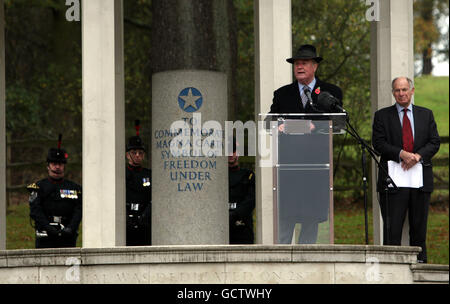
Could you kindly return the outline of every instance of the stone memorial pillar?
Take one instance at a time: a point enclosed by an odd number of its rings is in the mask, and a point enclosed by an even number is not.
[[[5,96],[5,51],[4,28],[4,1],[0,0],[0,250],[6,249],[6,127],[5,123],[6,119],[5,112],[6,109],[5,104],[6,103]]]
[[[286,58],[290,58],[292,53],[291,6],[291,0],[258,0],[254,2],[255,27],[255,121],[260,120],[259,113],[268,113],[272,103],[273,91],[284,85],[288,84],[292,82],[292,65],[286,62]],[[256,214],[256,232],[255,243],[264,244],[274,244],[273,197],[273,177],[272,168],[262,164],[263,159],[258,152],[256,158],[255,170],[256,188],[256,204],[255,208]],[[263,142],[270,142],[270,136],[266,134]],[[261,146],[259,141],[257,147]],[[258,141],[263,139],[258,137]]]
[[[381,108],[393,105],[395,100],[391,92],[391,82],[395,77],[404,76],[414,79],[414,55],[413,32],[413,0],[385,0],[379,2],[379,21],[373,21],[371,25],[371,95],[372,113]],[[373,230],[374,244],[383,244],[383,224],[376,191],[376,173],[377,169],[375,164],[372,160],[372,192],[373,224]],[[409,245],[409,224],[406,216],[405,224],[403,228],[402,245]]]
[[[83,227],[83,247],[98,247],[102,248],[125,245],[125,171],[124,74],[123,39],[123,9],[121,0],[83,1],[82,9],[83,109],[83,215],[82,223]]]
[[[228,215],[228,174],[227,159],[224,155],[221,143],[227,112],[227,79],[224,73],[201,70],[177,70],[157,73],[153,75],[152,84],[153,88],[152,99],[152,245],[188,245],[229,244]]]

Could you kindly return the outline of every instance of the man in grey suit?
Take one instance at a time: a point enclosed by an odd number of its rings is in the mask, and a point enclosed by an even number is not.
[[[414,93],[413,81],[406,77],[397,77],[392,82],[392,92],[397,104],[378,110],[374,115],[372,140],[373,146],[381,155],[380,162],[385,170],[379,170],[377,188],[380,195],[380,206],[384,224],[383,228],[384,245],[401,245],[402,228],[407,212],[410,226],[410,246],[420,246],[422,250],[417,257],[419,262],[427,263],[426,244],[426,235],[428,212],[431,193],[433,189],[432,157],[436,154],[440,146],[440,140],[433,114],[431,110],[411,104],[411,99]],[[419,188],[399,187],[396,191],[386,186],[386,172],[388,172],[387,161],[393,161],[400,164],[403,170],[408,171],[417,164],[421,162],[423,170],[423,186]]]

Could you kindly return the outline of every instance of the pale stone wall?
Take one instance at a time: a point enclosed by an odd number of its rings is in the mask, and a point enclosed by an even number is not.
[[[244,246],[239,245],[231,246],[212,245],[210,246],[168,246],[54,249],[0,251],[0,283],[53,284],[51,283],[78,284],[104,283],[121,284],[125,283],[144,284],[158,283],[163,284],[215,283],[222,284],[273,284],[277,283],[294,284],[310,283],[327,284],[379,284],[427,282],[448,283],[448,265],[416,265],[416,257],[420,247],[359,245],[282,245],[272,246],[260,245]]]
[[[83,133],[83,166],[82,170],[83,190],[83,230],[83,247],[107,247],[125,245],[125,129],[123,33],[122,0],[99,0],[97,1],[82,1],[82,47],[83,107],[82,111]]]
[[[391,93],[391,82],[395,77],[404,76],[414,79],[414,69],[413,20],[413,0],[385,0],[379,2],[380,13],[379,16],[379,21],[372,22],[371,27],[371,95],[372,113],[381,108],[389,106],[396,102]],[[377,198],[377,192],[373,191],[372,193],[374,244],[383,244],[383,234],[381,214]],[[403,232],[402,245],[409,245],[409,240],[408,234],[409,230],[408,218],[406,218]],[[376,189],[376,165],[372,160],[372,189]]]
[[[262,120],[259,114],[264,114],[269,112],[273,96],[273,91],[282,86],[292,82],[292,65],[285,60],[291,57],[292,51],[291,10],[291,0],[259,0],[254,2],[255,26],[255,121]],[[256,204],[255,208],[256,214],[256,243],[267,244],[274,244],[273,215],[273,181],[272,168],[268,167],[263,167],[260,165],[261,157],[257,154],[256,159],[255,170]],[[270,136],[266,134],[266,142],[270,142]]]

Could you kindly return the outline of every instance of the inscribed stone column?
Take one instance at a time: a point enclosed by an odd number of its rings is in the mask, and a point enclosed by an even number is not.
[[[124,86],[123,35],[123,9],[121,0],[83,1],[82,8],[83,108],[83,200],[83,247],[111,247],[125,245],[125,159]]]
[[[395,102],[391,92],[391,80],[399,76],[406,76],[413,80],[414,76],[414,64],[413,25],[413,0],[383,0],[379,2],[379,21],[372,22],[371,27],[371,93],[372,113],[381,108],[393,105]],[[373,212],[374,244],[383,244],[383,238],[382,220],[376,191],[373,191],[372,200]],[[409,226],[406,219],[403,232],[402,244],[406,245],[409,244],[408,236]],[[376,164],[372,163],[372,187],[376,190]]]
[[[226,74],[217,72],[200,70],[175,70],[153,74],[152,82],[153,91],[152,100],[152,245],[186,245],[228,244],[228,175],[227,158],[221,153],[207,153],[208,146],[214,141],[222,152],[220,143],[227,115],[227,83]],[[179,138],[185,147],[181,148],[176,144]]]
[[[227,158],[223,156],[208,156],[203,149],[202,144],[219,143],[220,132],[214,132],[215,137],[210,136],[208,130],[212,128],[223,128],[227,117],[227,73],[231,61],[230,47],[226,46],[232,39],[229,32],[225,30],[228,26],[216,25],[230,22],[230,16],[224,8],[228,7],[223,0],[180,0],[174,1],[152,0],[152,43],[150,63],[153,71],[152,88],[152,245],[173,244],[228,244],[228,177]],[[176,151],[178,138],[190,143],[183,149],[189,156],[172,156],[170,143]],[[178,125],[174,132],[181,128],[183,133],[178,135],[170,132],[171,124],[177,121]],[[190,152],[201,154],[203,156],[193,156]],[[201,128],[206,132],[198,133]]]
[[[255,116],[256,121],[260,120],[259,113],[268,113],[272,102],[273,95],[273,91],[282,86],[292,82],[292,65],[286,62],[286,58],[290,58],[292,53],[291,8],[291,0],[258,0],[254,2],[255,25]],[[273,244],[274,240],[273,235],[273,203],[272,168],[261,166],[262,159],[257,152],[255,169],[256,177],[256,243],[267,244]],[[270,136],[266,135],[266,142],[270,141]]]
[[[5,122],[6,118],[5,112],[6,108],[5,103],[6,102],[5,97],[5,50],[4,27],[4,1],[0,0],[0,250],[6,249],[6,128]]]

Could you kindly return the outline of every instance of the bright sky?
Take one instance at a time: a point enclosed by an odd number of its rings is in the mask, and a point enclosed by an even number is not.
[[[433,57],[432,59],[433,67],[432,75],[437,76],[449,76],[449,62],[448,60],[444,62],[439,62],[437,58]],[[445,33],[446,30],[448,34],[449,21],[449,17],[447,16],[439,20],[440,26],[444,33]],[[447,38],[448,40],[448,35]]]
[[[439,62],[435,59],[433,57],[433,65],[434,67],[432,73],[433,76],[449,76],[449,62],[447,61],[443,62]]]

